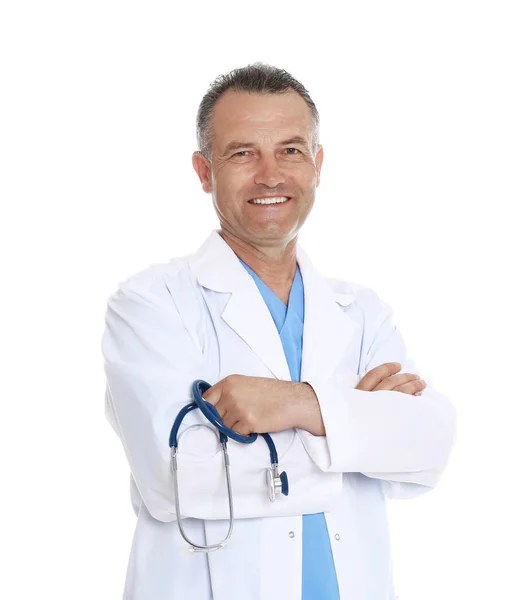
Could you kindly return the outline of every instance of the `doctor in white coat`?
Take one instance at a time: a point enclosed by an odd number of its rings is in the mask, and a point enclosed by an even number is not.
[[[356,283],[323,277],[297,242],[299,231],[313,207],[323,159],[317,110],[305,88],[286,72],[258,62],[214,81],[200,105],[197,123],[199,150],[193,154],[193,165],[205,192],[211,193],[220,224],[193,254],[154,265],[126,279],[109,299],[102,345],[106,378],[106,416],[122,443],[130,467],[131,499],[137,518],[123,597],[129,600],[395,600],[386,507],[386,498],[413,498],[434,488],[447,464],[456,436],[456,411],[448,399],[421,378],[392,319],[392,310],[372,290]],[[203,396],[216,407],[226,425],[241,434],[270,432],[278,449],[280,470],[287,470],[291,492],[270,502],[264,480],[270,454],[261,435],[252,445],[229,442],[235,521],[232,536],[225,548],[209,553],[190,552],[177,526],[168,434],[180,409],[192,400],[192,382],[200,378],[213,385]],[[196,410],[187,415],[180,429],[178,469],[181,514],[188,536],[198,544],[214,544],[225,537],[229,516],[222,451],[215,428]]]

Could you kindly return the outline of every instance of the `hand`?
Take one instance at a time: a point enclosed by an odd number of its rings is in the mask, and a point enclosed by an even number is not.
[[[366,373],[356,387],[356,389],[367,391],[392,390],[414,395],[421,395],[422,390],[426,387],[426,382],[420,379],[418,375],[406,373],[396,375],[401,368],[401,364],[396,362],[382,364]]]
[[[215,384],[203,394],[203,398],[215,407],[225,425],[239,434],[246,435],[253,433],[277,432],[298,426],[296,421],[301,404],[308,393],[315,395],[311,387],[307,384],[260,377],[254,377],[237,374],[233,374],[226,377]]]

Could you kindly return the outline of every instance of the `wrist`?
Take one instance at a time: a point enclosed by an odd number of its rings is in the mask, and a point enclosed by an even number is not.
[[[295,394],[296,398],[293,404],[295,408],[293,420],[295,427],[306,430],[314,435],[322,436],[326,433],[317,396],[314,390],[310,384],[306,382],[295,382]]]

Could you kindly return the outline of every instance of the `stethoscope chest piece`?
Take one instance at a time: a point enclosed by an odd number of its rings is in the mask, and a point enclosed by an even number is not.
[[[277,495],[282,493],[283,495],[288,496],[289,490],[289,486],[287,474],[284,470],[279,476],[277,463],[267,469],[266,473],[268,492],[270,501],[275,501]]]

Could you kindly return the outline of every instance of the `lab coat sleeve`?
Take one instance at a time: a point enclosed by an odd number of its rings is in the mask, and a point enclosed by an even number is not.
[[[195,379],[208,379],[202,352],[197,341],[182,319],[170,295],[161,291],[158,277],[150,284],[138,276],[120,287],[108,300],[101,349],[103,354],[106,379],[105,412],[108,421],[121,440],[131,472],[142,499],[150,514],[159,521],[169,522],[176,519],[169,439],[170,432],[178,412],[192,400],[192,384]],[[205,481],[213,491],[217,488],[223,491],[221,452],[217,433],[197,409],[187,414],[179,430],[179,472],[184,481],[193,480],[180,494],[182,517],[188,516],[194,506],[198,512],[213,515],[219,510],[209,487],[204,491],[201,486]]]
[[[175,514],[170,457],[169,434],[176,415],[183,406],[191,401],[191,383],[203,369],[201,352],[185,327],[177,311],[165,299],[140,287],[135,289],[133,283],[119,288],[108,300],[101,347],[103,355],[106,380],[105,409],[106,417],[121,441],[134,479],[142,499],[152,516],[161,521],[175,520]],[[213,431],[197,419],[197,411],[191,411],[181,426],[179,438],[190,428],[201,428],[204,432],[202,454],[213,453],[218,443]]]
[[[446,397],[435,389],[430,378],[423,377],[427,384],[420,397],[396,391],[365,391],[337,384],[334,377],[327,381],[308,381],[317,395],[326,432],[325,436],[316,436],[304,431],[299,431],[308,453],[324,472],[359,472],[371,478],[379,479],[385,494],[390,498],[412,498],[434,488],[446,466],[456,438],[456,409]],[[389,362],[399,362],[402,366],[400,372],[422,375],[408,356],[402,335],[392,320],[393,310],[370,290],[369,310],[365,311],[366,319],[370,319],[371,341],[367,348],[361,377],[376,366]]]
[[[202,350],[198,332],[199,323],[187,314],[184,320],[178,307],[195,301],[189,293],[182,293],[177,307],[171,294],[165,291],[159,277],[148,279],[142,277],[122,286],[108,300],[102,344],[106,382],[105,410],[107,419],[121,440],[132,475],[142,500],[150,514],[159,521],[167,522],[176,520],[169,434],[179,411],[192,400],[192,382],[199,378],[214,383]],[[285,502],[270,502],[265,484],[269,455],[265,441],[258,437],[254,448],[256,457],[252,459],[245,444],[229,444],[233,498],[239,518],[301,514],[305,507],[312,512],[324,511],[329,501],[340,493],[342,476],[321,472],[298,441],[298,452],[288,451],[280,462],[296,485]],[[222,448],[219,443],[217,431],[197,409],[186,414],[178,434],[178,477],[181,518],[224,519],[229,516]]]

